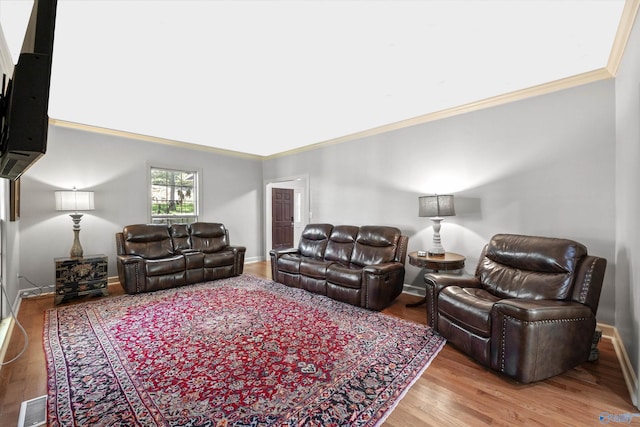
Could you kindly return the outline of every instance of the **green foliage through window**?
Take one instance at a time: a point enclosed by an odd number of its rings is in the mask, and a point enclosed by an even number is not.
[[[193,171],[182,171],[156,168],[152,167],[150,171],[151,177],[151,218],[153,223],[193,222],[197,220],[197,172]]]

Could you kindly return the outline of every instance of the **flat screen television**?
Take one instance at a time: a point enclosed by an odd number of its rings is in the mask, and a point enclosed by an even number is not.
[[[2,97],[0,104],[1,125],[0,144],[0,177],[15,180],[46,152],[48,127],[48,105],[57,0],[35,0],[19,57],[11,79],[3,78]]]

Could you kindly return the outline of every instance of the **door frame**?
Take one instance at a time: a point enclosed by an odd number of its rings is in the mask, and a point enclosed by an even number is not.
[[[294,247],[298,244],[300,232],[310,222],[311,214],[310,205],[311,207],[309,178],[308,174],[264,180],[264,216],[265,220],[264,225],[265,226],[264,245],[265,260],[269,260],[269,254],[272,244],[272,215],[271,188],[291,188],[295,190],[299,190],[302,198],[300,221],[296,227],[294,224]],[[296,209],[294,203],[294,210]]]

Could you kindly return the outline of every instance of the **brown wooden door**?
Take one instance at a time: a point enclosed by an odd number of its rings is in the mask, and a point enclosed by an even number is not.
[[[294,246],[293,241],[293,233],[294,229],[293,222],[293,213],[294,205],[293,201],[294,193],[293,189],[272,188],[272,248],[277,249],[290,248]]]

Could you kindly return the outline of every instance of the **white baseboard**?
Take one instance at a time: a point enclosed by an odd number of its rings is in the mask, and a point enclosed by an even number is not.
[[[257,257],[253,257],[245,258],[245,263],[252,263],[261,262],[265,261],[264,257],[258,256]]]
[[[633,404],[639,409],[638,393],[639,387],[637,375],[634,370],[625,347],[617,329],[613,326],[605,324],[599,323],[596,325],[603,331],[603,336],[611,340],[617,357],[620,364],[625,382]]]

